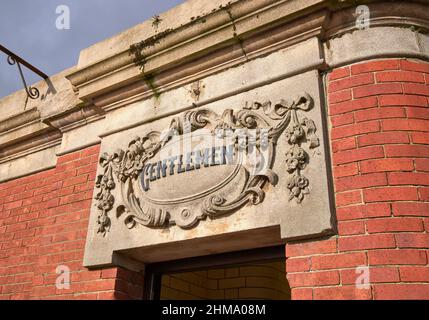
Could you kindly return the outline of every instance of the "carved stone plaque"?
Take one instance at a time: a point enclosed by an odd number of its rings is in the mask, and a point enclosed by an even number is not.
[[[321,115],[317,73],[308,73],[299,77],[304,78],[308,84],[288,92],[288,79],[200,107],[178,112],[171,116],[103,138],[103,150],[100,157],[90,235],[93,242],[88,241],[85,259],[91,265],[107,253],[94,250],[94,243],[104,246],[111,260],[115,251],[144,262],[163,260],[162,255],[154,251],[156,247],[164,244],[166,252],[172,249],[171,245],[176,242],[203,239],[199,243],[206,251],[210,249],[210,242],[220,235],[222,243],[229,237],[236,237],[231,244],[231,249],[250,246],[253,231],[255,239],[269,233],[257,246],[279,243],[285,239],[306,236],[306,228],[310,231],[308,236],[325,233],[330,227],[329,206],[323,138],[324,132]],[[214,243],[212,252],[229,251]],[[183,255],[179,253],[177,257],[189,256],[191,250],[187,247]],[[240,240],[240,231],[246,231],[246,235]],[[298,226],[299,230],[291,232],[285,231]],[[88,255],[92,251],[96,252],[96,259]],[[316,222],[307,215],[317,216]]]

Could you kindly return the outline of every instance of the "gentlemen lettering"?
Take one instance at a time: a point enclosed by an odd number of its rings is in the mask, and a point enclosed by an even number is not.
[[[214,147],[187,153],[186,155],[173,156],[165,160],[146,164],[141,175],[141,181],[142,187],[145,192],[150,191],[150,183],[176,174],[180,174],[209,167],[223,165],[230,165],[234,164],[234,145],[230,146]]]

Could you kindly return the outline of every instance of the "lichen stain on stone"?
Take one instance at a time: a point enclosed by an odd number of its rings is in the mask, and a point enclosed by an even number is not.
[[[231,2],[228,3],[228,4],[224,6],[220,6],[220,8],[225,10],[232,24],[233,32],[233,37],[237,42],[239,44],[243,54],[247,61],[249,61],[249,59],[246,52],[244,47],[244,43],[242,39],[238,36],[237,32],[237,28],[236,23],[231,11]]]
[[[161,95],[161,93],[159,92],[155,83],[155,76],[152,74],[144,74],[143,77],[143,79],[148,88],[152,91],[156,99],[160,99],[159,98]]]
[[[204,86],[201,81],[197,81],[193,83],[192,83],[190,92],[192,99],[196,102],[198,102],[203,94],[205,88],[205,84]]]
[[[143,55],[143,50],[154,46],[160,42],[160,40],[169,34],[174,30],[170,28],[162,32],[150,37],[149,38],[137,43],[132,44],[129,49],[129,55],[134,55],[134,62],[137,67],[138,65],[143,74],[146,62],[146,58],[144,54]]]
[[[162,229],[160,232],[161,235],[166,237],[167,238],[170,236],[171,230],[170,228],[164,228],[166,229]]]
[[[217,222],[219,223],[209,225],[208,228],[213,234],[220,234],[224,233],[229,230],[229,225],[225,222]]]
[[[162,20],[159,15],[156,15],[152,17],[152,24],[153,28],[158,29],[159,26],[162,21]]]

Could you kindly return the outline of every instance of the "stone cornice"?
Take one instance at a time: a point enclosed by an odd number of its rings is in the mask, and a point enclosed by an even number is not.
[[[7,118],[0,121],[0,134],[1,134],[12,129],[14,129],[32,121],[40,119],[40,113],[37,108],[33,108],[31,109],[18,114],[13,115]]]
[[[301,16],[308,14],[308,10],[323,5],[324,0],[249,0],[233,2],[229,5],[222,6],[206,16],[191,20],[186,24],[174,30],[166,30],[144,40],[139,44],[141,63],[136,63],[136,56],[132,54],[129,47],[124,51],[116,54],[104,60],[76,70],[67,76],[78,92],[79,98],[85,101],[92,101],[109,92],[127,86],[132,91],[155,91],[153,86],[159,86],[154,77],[204,56],[216,52],[216,69],[212,65],[212,72],[216,72],[226,67],[224,63],[231,60],[230,50],[221,51],[222,47],[236,49],[236,54],[245,61],[246,56],[280,41],[278,37],[265,37],[258,40],[258,45],[252,48],[249,42],[245,49],[245,41],[250,41],[257,33],[289,23]],[[304,41],[308,37],[310,32],[314,35],[315,28],[320,33],[324,19],[320,19],[317,26],[302,21],[299,25],[292,26],[293,31],[284,36],[289,39],[294,38],[297,43],[300,35]],[[195,66],[193,72],[198,73],[208,68],[202,63],[201,67]],[[178,81],[184,75],[174,76],[170,75],[168,82]],[[136,90],[136,84],[141,87]]]
[[[236,1],[218,8],[205,16],[198,17],[174,29],[165,29],[148,37],[142,37],[142,41],[136,44],[120,45],[127,48],[100,61],[78,68],[67,76],[73,85],[81,100],[101,107],[107,111],[163,92],[197,80],[225,69],[316,36],[323,40],[338,36],[355,29],[355,13],[356,5],[354,1],[294,0],[249,0],[247,1]],[[420,1],[392,2],[369,1],[371,8],[371,23],[375,26],[412,26],[426,30],[429,29],[429,22],[428,12]],[[145,35],[151,34],[146,30],[152,26],[144,25],[140,31]],[[133,45],[139,52],[137,56],[129,48]],[[100,45],[95,48],[100,51]]]
[[[80,104],[72,108],[65,111],[50,115],[42,120],[43,122],[53,127],[58,129],[62,132],[66,132],[71,130],[75,128],[103,118],[105,114],[103,110],[93,105]]]
[[[0,163],[2,163],[53,146],[59,145],[61,142],[61,133],[56,129],[46,124],[42,123],[40,113],[35,107],[31,109],[3,120],[0,123]]]

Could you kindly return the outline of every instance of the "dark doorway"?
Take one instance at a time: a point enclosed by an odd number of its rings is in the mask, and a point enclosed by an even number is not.
[[[290,300],[290,288],[286,278],[284,246],[273,247],[222,254],[158,263],[146,266],[145,299],[156,300],[211,300],[215,299],[238,300],[256,299],[271,300]]]

